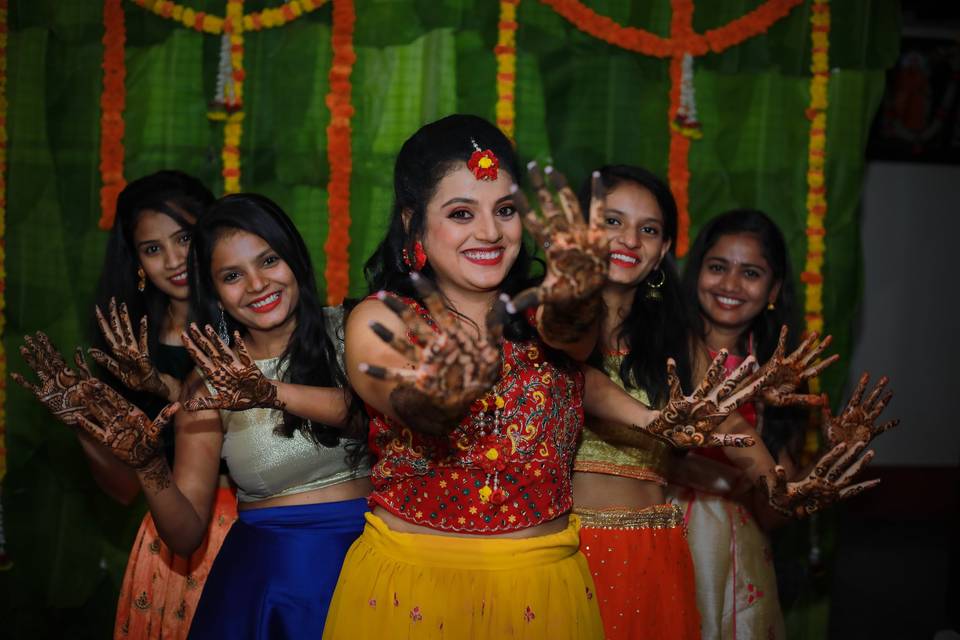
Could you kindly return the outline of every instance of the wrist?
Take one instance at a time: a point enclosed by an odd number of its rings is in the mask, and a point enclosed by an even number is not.
[[[145,492],[158,493],[171,485],[172,481],[172,473],[164,456],[160,454],[148,461],[142,466],[135,468],[138,479]]]

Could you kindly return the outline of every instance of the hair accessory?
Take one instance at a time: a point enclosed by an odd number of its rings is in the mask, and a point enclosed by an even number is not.
[[[220,314],[219,315],[217,332],[219,336],[225,344],[229,344],[229,333],[225,318],[224,308],[218,304]]]
[[[137,284],[137,288],[140,293],[144,292],[146,287],[146,275],[144,270],[141,265],[137,270],[137,275],[139,279]]]
[[[405,265],[413,271],[417,272],[423,269],[427,261],[427,257],[424,251],[422,243],[419,241],[415,241],[413,247],[413,251],[414,257],[412,261],[406,248],[402,248],[402,259]]]
[[[647,281],[646,286],[645,299],[653,301],[658,301],[662,300],[662,293],[659,291],[665,282],[665,274],[662,269],[658,268],[657,271],[659,278],[655,283],[652,279]]]
[[[482,149],[472,137],[470,141],[475,150],[468,161],[467,165],[477,180],[496,180],[498,176],[499,160],[492,150],[488,149]]]
[[[772,311],[776,309],[774,302],[769,302],[766,308],[768,311]]]

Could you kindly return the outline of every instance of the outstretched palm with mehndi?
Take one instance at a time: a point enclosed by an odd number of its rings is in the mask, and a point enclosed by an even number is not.
[[[148,323],[146,315],[141,318],[139,329],[139,337],[135,336],[126,303],[117,306],[115,298],[111,298],[108,311],[109,322],[99,307],[94,308],[100,330],[113,356],[99,349],[92,348],[88,351],[92,358],[130,389],[147,392],[168,399],[173,395],[172,383],[173,379],[160,373],[150,358],[148,343]]]
[[[259,407],[284,410],[284,404],[277,399],[277,386],[265,377],[249,354],[245,345],[238,332],[234,333],[235,351],[230,349],[210,325],[205,326],[206,337],[202,334],[195,323],[181,337],[186,348],[218,395],[191,399],[184,405],[188,411],[213,409],[220,410],[243,410]]]
[[[360,370],[375,378],[400,382],[389,397],[397,414],[407,425],[429,433],[443,433],[459,424],[473,402],[487,392],[497,380],[501,367],[500,339],[506,315],[506,301],[498,297],[487,318],[485,335],[476,336],[458,323],[454,316],[445,306],[438,292],[426,279],[414,273],[411,277],[435,324],[435,331],[408,305],[394,296],[383,292],[377,297],[405,323],[412,340],[397,335],[378,322],[371,322],[371,329],[397,352],[417,364],[414,369],[390,368],[364,363],[360,364]]]
[[[891,391],[883,392],[888,382],[888,377],[881,377],[874,388],[865,399],[863,397],[869,382],[869,373],[862,373],[856,389],[844,409],[836,416],[832,416],[826,397],[823,400],[823,433],[828,444],[832,447],[843,442],[852,447],[857,443],[868,443],[878,435],[898,425],[899,419],[890,420],[879,425],[874,424],[894,395]]]
[[[25,346],[21,346],[19,350],[21,355],[31,369],[37,374],[39,384],[33,384],[17,373],[12,373],[11,377],[35,396],[56,418],[69,426],[77,426],[77,417],[86,411],[80,397],[79,391],[81,382],[91,377],[82,352],[79,348],[75,350],[74,361],[78,371],[72,370],[61,355],[43,332],[38,332],[32,337],[28,336],[24,338]]]
[[[852,497],[880,483],[879,478],[852,485],[853,480],[873,457],[873,451],[867,451],[862,457],[858,457],[867,444],[862,442],[849,447],[843,442],[821,456],[808,476],[797,482],[787,482],[785,467],[777,465],[774,471],[775,475],[771,480],[761,475],[757,481],[757,487],[767,498],[769,505],[784,516],[800,518],[821,510],[835,502]]]
[[[179,408],[179,403],[168,404],[153,421],[137,407],[128,401],[110,387],[95,379],[89,379],[80,384],[80,394],[85,407],[92,420],[83,415],[78,416],[78,424],[89,434],[112,451],[117,458],[135,469],[143,469],[162,456],[163,447],[162,432],[166,425]]]
[[[723,374],[727,351],[721,350],[708,369],[704,378],[691,395],[684,396],[673,359],[669,359],[667,365],[670,400],[653,421],[641,429],[679,448],[726,446],[744,447],[755,445],[753,437],[735,434],[719,434],[713,432],[730,413],[752,398],[765,381],[764,375],[755,375],[747,385],[741,385],[756,364],[751,356],[725,378]]]
[[[521,292],[512,302],[519,311],[543,303],[545,313],[557,316],[556,322],[544,322],[555,326],[560,335],[554,336],[561,342],[573,342],[585,328],[595,321],[600,309],[598,293],[605,283],[608,265],[608,239],[598,224],[605,206],[603,188],[598,172],[593,175],[590,211],[586,221],[575,195],[561,174],[547,166],[546,172],[551,185],[557,193],[556,200],[549,189],[539,168],[531,162],[530,176],[537,193],[543,218],[535,214],[521,191],[515,190],[515,204],[524,216],[524,223],[540,247],[544,249],[548,271],[540,286]]]
[[[798,394],[797,391],[804,382],[819,375],[825,369],[839,359],[839,355],[833,355],[819,362],[817,360],[832,341],[832,336],[827,336],[819,342],[817,332],[811,332],[793,352],[786,356],[786,348],[787,326],[782,326],[777,347],[770,359],[761,368],[759,372],[769,374],[760,395],[764,402],[774,406],[817,405],[822,402],[821,396],[816,394]]]

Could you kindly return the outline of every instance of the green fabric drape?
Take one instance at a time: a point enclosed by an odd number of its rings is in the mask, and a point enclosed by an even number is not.
[[[11,0],[9,47],[9,153],[7,235],[7,347],[11,371],[26,371],[16,351],[24,334],[42,328],[62,350],[87,341],[91,296],[100,270],[106,233],[97,230],[102,4],[85,0]],[[0,577],[0,630],[22,635],[102,638],[110,632],[117,588],[143,505],[128,509],[111,503],[93,483],[73,434],[53,420],[12,382],[8,386],[8,473],[3,490],[8,547],[16,565]],[[362,265],[381,237],[391,207],[393,160],[401,142],[423,123],[459,110],[494,118],[498,3],[488,0],[358,0],[355,40],[351,254],[351,293],[363,293]],[[690,206],[694,232],[711,215],[738,205],[765,209],[784,227],[798,274],[803,264],[809,51],[809,5],[803,5],[763,35],[721,54],[695,60],[697,105],[705,136],[691,147]],[[582,33],[536,0],[523,0],[519,9],[516,137],[522,160],[551,158],[576,184],[603,162],[637,163],[666,174],[668,63],[617,49]],[[331,10],[325,7],[285,27],[246,35],[245,128],[241,145],[243,189],[265,193],[280,202],[302,230],[322,279],[327,221],[326,96],[330,61]],[[857,211],[867,129],[883,88],[883,70],[895,60],[899,33],[895,0],[834,1],[827,172],[828,194],[825,318],[840,354],[851,350],[850,324],[861,285]],[[220,42],[125,3],[127,47],[126,175],[131,178],[162,168],[183,168],[220,190],[219,165],[222,125],[206,120],[206,107],[213,94]],[[665,36],[669,32],[670,0],[586,0],[597,12]],[[693,23],[698,31],[714,28],[758,6],[759,0],[698,1]],[[222,16],[224,0],[180,0],[192,7]],[[845,372],[838,366],[827,377],[827,389],[835,394]],[[279,0],[247,0],[247,10],[279,5]]]

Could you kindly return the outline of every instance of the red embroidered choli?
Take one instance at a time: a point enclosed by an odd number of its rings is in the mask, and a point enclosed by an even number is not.
[[[521,342],[504,341],[501,375],[492,391],[474,403],[460,425],[444,436],[428,435],[398,424],[370,407],[370,447],[378,460],[371,473],[374,489],[370,502],[411,523],[440,530],[477,534],[505,533],[535,526],[567,513],[572,507],[571,468],[583,422],[583,375],[577,367],[546,359],[546,347],[537,340]],[[427,312],[412,300],[405,300],[437,331]]]

